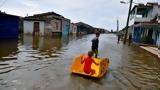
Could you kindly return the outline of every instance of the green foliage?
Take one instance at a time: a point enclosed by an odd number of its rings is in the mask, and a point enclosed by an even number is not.
[[[149,39],[146,35],[145,37],[142,37],[140,42],[143,43],[147,43]]]

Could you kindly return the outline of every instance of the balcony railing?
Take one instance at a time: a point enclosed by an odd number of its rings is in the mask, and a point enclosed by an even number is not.
[[[136,17],[134,20],[134,22],[149,22],[154,18],[146,18],[142,17],[144,18]]]
[[[132,25],[136,22],[149,22],[154,18],[150,18],[140,17],[135,17],[135,18],[130,20],[130,24],[128,25]]]

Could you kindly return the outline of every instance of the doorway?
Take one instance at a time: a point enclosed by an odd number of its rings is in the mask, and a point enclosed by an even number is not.
[[[39,27],[39,22],[34,22],[34,26],[33,30],[34,28],[33,33],[34,37],[35,35],[39,35],[40,30]]]

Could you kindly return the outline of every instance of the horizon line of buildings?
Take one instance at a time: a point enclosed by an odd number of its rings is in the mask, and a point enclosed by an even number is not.
[[[73,34],[77,35],[90,34],[96,32],[94,31],[98,31],[102,33],[104,33],[105,31],[109,32],[106,30],[101,28],[97,28],[93,27],[92,26],[82,22],[75,23],[71,23],[71,20],[66,18],[61,15],[54,12],[49,12],[37,14],[35,14],[32,16],[30,16],[22,17],[9,14],[7,14],[3,12],[0,11],[0,38],[11,38],[18,37],[18,35],[22,33],[23,34],[29,34],[37,36],[47,36],[64,35],[68,35]]]

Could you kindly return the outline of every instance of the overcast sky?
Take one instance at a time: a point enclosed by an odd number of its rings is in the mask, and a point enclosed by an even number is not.
[[[0,9],[1,11],[5,11],[7,13],[16,15],[21,16],[26,16],[28,12],[28,14],[29,16],[35,14],[41,13],[54,11],[55,12],[62,15],[67,18],[71,19],[72,22],[77,22],[81,21],[89,24],[95,27],[104,28],[109,30],[114,29],[112,30],[116,30],[116,22],[117,18],[119,19],[120,29],[122,29],[126,24],[128,9],[129,5],[127,4],[120,4],[120,0],[6,0],[0,0],[0,6],[5,1],[5,2],[1,8]],[[156,2],[160,3],[160,0],[132,0],[137,3]],[[128,0],[123,0],[126,1],[130,1]]]

